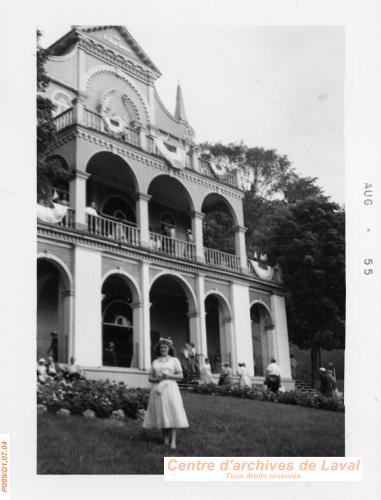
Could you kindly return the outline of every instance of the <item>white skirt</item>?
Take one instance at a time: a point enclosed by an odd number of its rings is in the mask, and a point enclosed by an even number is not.
[[[187,428],[189,425],[178,386],[175,380],[164,380],[153,386],[150,393],[147,411],[143,423],[143,428],[156,428],[160,429],[173,428]]]

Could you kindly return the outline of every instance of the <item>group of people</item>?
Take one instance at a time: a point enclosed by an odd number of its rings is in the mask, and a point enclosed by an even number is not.
[[[38,382],[43,384],[49,381],[54,380],[59,380],[64,379],[70,381],[77,380],[83,378],[83,374],[81,370],[78,365],[76,365],[74,358],[71,357],[70,364],[62,363],[55,363],[53,358],[54,357],[50,356],[47,361],[43,358],[39,358],[37,365],[37,378]]]

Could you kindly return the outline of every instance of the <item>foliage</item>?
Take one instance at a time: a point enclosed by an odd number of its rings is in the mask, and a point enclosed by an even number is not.
[[[37,399],[38,405],[45,405],[50,412],[57,412],[62,409],[68,410],[74,415],[83,415],[89,410],[93,411],[98,417],[105,418],[109,417],[115,412],[122,410],[127,417],[135,419],[139,416],[139,411],[146,408],[148,403],[148,395],[149,391],[144,389],[129,389],[122,383],[115,383],[107,381],[91,381],[84,379],[68,382],[65,380],[50,380],[43,384],[38,384]]]
[[[50,201],[52,192],[52,187],[55,180],[68,178],[68,173],[61,163],[54,159],[49,158],[49,146],[55,141],[57,136],[52,114],[55,108],[53,103],[43,95],[49,83],[49,79],[45,70],[45,64],[49,54],[47,50],[42,48],[38,43],[41,36],[41,32],[37,31],[37,195],[39,199]]]
[[[213,156],[225,156],[229,158],[231,162],[236,164],[241,168],[251,168],[254,180],[251,192],[258,196],[265,198],[270,198],[281,190],[281,187],[291,174],[293,170],[287,156],[278,154],[276,150],[257,147],[248,148],[244,143],[236,144],[231,143],[227,145],[219,143],[214,144],[204,143],[201,147],[210,151]]]
[[[308,407],[340,412],[344,412],[344,404],[342,399],[327,398],[320,394],[311,394],[300,391],[279,392],[275,394],[270,391],[266,391],[255,388],[249,388],[243,389],[237,385],[229,386],[227,385],[219,386],[212,384],[203,384],[192,388],[192,392],[205,395],[226,396],[256,400],[274,402]]]
[[[317,371],[317,357],[320,349],[344,348],[345,338],[345,213],[338,205],[323,198],[315,197],[287,205],[273,215],[269,227],[268,247],[272,260],[279,262],[282,270],[284,283],[287,288],[288,320],[290,340],[303,349],[311,349],[313,374],[315,379]]]

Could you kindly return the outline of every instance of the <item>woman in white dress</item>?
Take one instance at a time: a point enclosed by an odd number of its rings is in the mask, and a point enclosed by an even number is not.
[[[251,382],[247,368],[245,363],[239,363],[238,365],[239,367],[237,371],[238,376],[239,374],[240,380],[240,388],[243,389],[247,388],[251,388]]]
[[[155,428],[162,429],[164,438],[164,444],[170,444],[171,449],[176,449],[176,429],[189,427],[177,381],[183,379],[183,375],[181,365],[178,359],[173,357],[174,351],[172,340],[167,339],[160,339],[156,349],[157,358],[153,361],[151,370],[149,380],[153,385],[150,393],[147,411],[143,423],[143,428]]]
[[[200,384],[214,384],[214,379],[211,370],[211,366],[209,360],[209,358],[205,358],[204,362],[204,366],[200,369]]]

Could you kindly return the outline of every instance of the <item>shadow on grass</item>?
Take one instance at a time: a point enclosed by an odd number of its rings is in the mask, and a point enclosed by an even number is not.
[[[83,417],[61,417],[50,414],[40,415],[38,421],[38,474],[163,474],[163,456],[245,456],[249,457],[278,456],[344,456],[344,414],[308,408],[226,397],[217,397],[183,393],[183,399],[191,428],[178,431],[178,448],[174,451],[163,445],[161,430],[144,430],[139,422],[132,420],[123,422],[107,419],[87,419]]]

